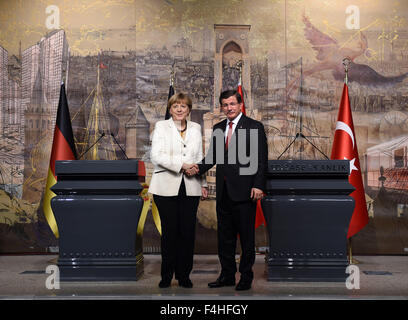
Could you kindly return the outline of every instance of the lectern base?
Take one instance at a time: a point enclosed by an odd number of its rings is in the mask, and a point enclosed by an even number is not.
[[[348,181],[349,171],[349,162],[345,160],[269,160],[268,165],[267,195],[262,199],[261,203],[269,235],[269,254],[266,262],[267,280],[272,281],[328,282],[344,282],[347,278],[346,270],[349,264],[347,257],[347,233],[354,207],[354,200],[349,194],[355,189]]]
[[[80,258],[74,259],[58,259],[58,265],[60,273],[60,281],[136,281],[143,275],[144,265],[143,261],[144,259],[142,254],[141,254],[134,258],[127,258],[105,259],[101,258],[97,259],[84,259]]]
[[[317,260],[313,262],[309,261],[306,264],[299,261],[291,261],[288,265],[288,261],[278,261],[274,259],[267,259],[266,269],[267,279],[269,281],[305,282],[345,282],[348,275],[346,272],[347,265],[348,267],[347,261],[319,261]]]
[[[58,265],[60,273],[60,281],[127,281],[138,280],[143,272],[143,254],[141,234],[136,233],[144,202],[140,195],[143,188],[139,182],[139,162],[135,160],[72,160],[70,161],[56,161],[56,171],[58,180],[51,190],[58,195],[52,198],[51,205],[59,230],[59,254]]]

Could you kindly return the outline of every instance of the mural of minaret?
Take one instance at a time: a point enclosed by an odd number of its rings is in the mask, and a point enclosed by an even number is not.
[[[0,46],[0,187],[13,196],[21,198],[22,194],[23,174],[22,174],[24,162],[23,157],[24,136],[20,135],[23,131],[24,118],[22,113],[21,94],[21,58],[14,55],[9,57],[7,50]]]
[[[8,77],[7,74],[8,54],[7,50],[0,46],[0,134],[4,133],[3,132],[4,124],[3,126],[4,118],[4,111],[6,108],[6,99],[7,81]]]
[[[22,103],[24,108],[25,126],[24,175],[23,198],[33,203],[38,203],[41,199],[47,173],[58,104],[61,80],[65,79],[67,68],[68,54],[69,52],[64,30],[54,30],[46,35],[36,44],[23,51],[22,56]]]
[[[52,119],[52,114],[50,105],[46,97],[42,84],[42,76],[39,68],[38,69],[34,84],[30,101],[26,107],[25,114],[26,127],[25,128],[25,160],[23,198],[33,200],[39,200],[42,192],[44,175],[48,167],[49,157],[49,152],[52,142],[52,131],[51,127]]]

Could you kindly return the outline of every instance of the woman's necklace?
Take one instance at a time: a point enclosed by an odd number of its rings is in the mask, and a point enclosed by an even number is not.
[[[187,127],[187,123],[186,121],[186,125],[184,129],[180,130],[178,129],[179,132],[182,133],[186,131]]]

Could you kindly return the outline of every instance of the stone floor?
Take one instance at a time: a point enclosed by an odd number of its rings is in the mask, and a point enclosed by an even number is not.
[[[190,289],[179,287],[175,279],[170,288],[163,289],[157,288],[160,280],[160,255],[150,254],[144,254],[144,274],[138,281],[122,282],[61,282],[60,289],[46,289],[46,280],[49,275],[45,273],[47,266],[56,264],[57,256],[48,255],[0,256],[0,299],[7,300],[35,300],[52,299],[56,300],[79,299],[108,299],[165,300],[274,300],[307,299],[322,300],[355,299],[408,300],[408,256],[356,256],[360,279],[360,289],[347,289],[346,284],[338,282],[271,282],[266,280],[265,255],[257,255],[256,262],[254,268],[255,277],[252,288],[248,291],[240,292],[235,291],[233,287],[228,287],[213,289],[208,288],[207,283],[216,279],[219,273],[219,263],[216,255],[195,255],[194,262],[194,267],[191,277],[194,287]]]

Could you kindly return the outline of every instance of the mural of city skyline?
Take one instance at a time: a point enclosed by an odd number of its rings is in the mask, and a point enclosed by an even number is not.
[[[405,4],[377,0],[374,6],[363,0],[355,1],[359,12],[359,28],[347,28],[347,6],[335,1],[323,1],[322,6],[311,0],[297,1],[209,1],[181,0],[163,1],[148,1],[87,2],[87,7],[79,9],[83,1],[76,1],[69,10],[59,1],[61,20],[60,28],[51,31],[42,27],[36,42],[30,44],[22,31],[17,33],[22,39],[0,33],[0,252],[41,252],[55,250],[58,244],[45,222],[41,205],[48,165],[61,81],[65,82],[78,154],[82,154],[92,143],[91,136],[94,106],[100,105],[105,113],[98,121],[117,138],[129,157],[145,161],[148,184],[152,168],[149,156],[151,131],[158,120],[164,119],[170,76],[174,72],[174,90],[187,92],[193,99],[192,121],[200,123],[203,129],[204,146],[208,147],[208,132],[215,123],[223,119],[217,101],[220,90],[236,87],[239,77],[237,62],[242,61],[242,80],[247,114],[263,123],[268,134],[269,159],[322,159],[322,155],[309,144],[298,142],[282,154],[298,130],[301,116],[303,133],[326,155],[330,155],[344,77],[343,58],[347,56],[352,60],[349,73],[349,89],[370,222],[353,240],[353,249],[358,253],[381,254],[403,254],[408,245],[408,188],[405,182],[408,171],[408,98],[407,93],[408,54],[408,27]],[[215,179],[213,170],[207,176],[211,200],[201,201],[198,214],[196,253],[214,253],[216,249]],[[145,226],[144,245],[146,251],[153,252],[159,247],[159,236],[149,216]],[[84,15],[92,9],[105,18],[107,22],[91,27],[87,23],[78,35],[79,22],[72,14]],[[104,139],[99,150],[109,150],[97,158],[124,159],[121,150],[110,141]],[[267,246],[265,226],[257,229],[256,242],[258,251]],[[38,0],[32,6],[37,15],[51,3]],[[38,24],[24,25],[25,30],[38,30]],[[8,7],[2,3],[1,8],[15,12],[19,5]],[[116,26],[109,12],[119,21]],[[83,159],[93,157],[89,152]]]

